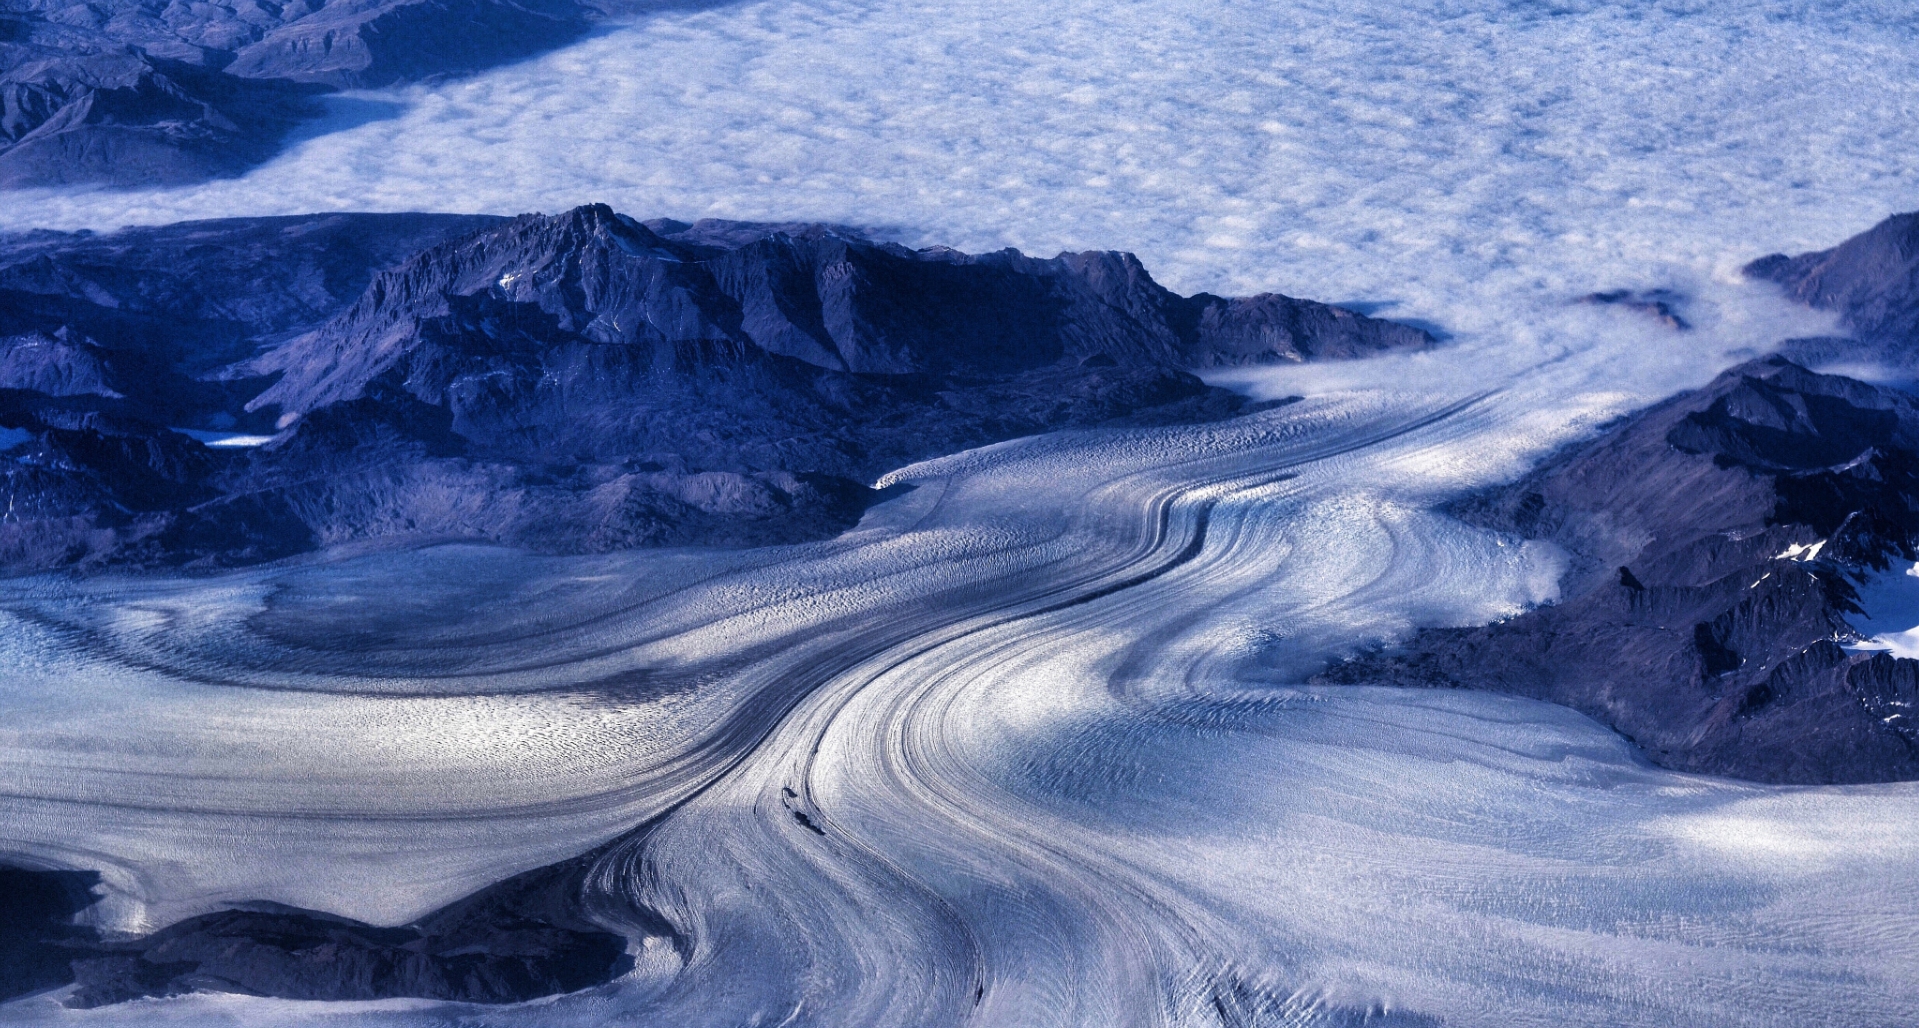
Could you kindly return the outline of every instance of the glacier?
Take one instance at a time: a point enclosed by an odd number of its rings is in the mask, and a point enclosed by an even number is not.
[[[1484,623],[1552,598],[1561,563],[1552,549],[1464,526],[1431,509],[1484,471],[1485,442],[1530,423],[1552,390],[1535,386],[1446,395],[1344,388],[1218,426],[1051,434],[913,465],[888,477],[913,487],[835,541],[717,556],[690,550],[542,559],[474,546],[331,555],[201,579],[16,579],[0,602],[11,615],[0,848],[51,864],[100,868],[110,897],[92,912],[102,929],[138,931],[239,900],[295,903],[391,924],[511,873],[599,846],[587,900],[595,920],[629,935],[633,969],[612,984],[513,1008],[404,1003],[314,1004],[207,994],[81,1012],[47,995],[0,1007],[2,1023],[151,1023],[904,1024],[1798,1024],[1892,1019],[1910,1006],[1918,903],[1898,883],[1919,852],[1919,786],[1779,789],[1654,769],[1622,739],[1568,710],[1501,696],[1301,685],[1323,659],[1427,625]]]
[[[473,546],[339,552],[209,577],[27,578],[0,583],[0,853],[103,873],[98,927],[133,933],[238,901],[287,903],[396,924],[510,874],[597,848],[592,912],[629,937],[632,969],[610,985],[508,1008],[406,1001],[323,1005],[214,993],[71,1011],[46,994],[0,1006],[0,1024],[336,1024],[1781,1025],[1895,1023],[1919,1007],[1918,786],[1778,788],[1662,771],[1601,726],[1565,709],[1496,695],[1303,685],[1322,662],[1426,627],[1489,622],[1554,598],[1558,554],[1453,522],[1435,509],[1632,409],[1830,322],[1736,276],[1754,255],[1823,245],[1913,203],[1919,56],[1905,3],[1443,0],[1152,5],[776,1],[672,5],[549,56],[465,79],[347,97],[394,113],[306,139],[248,176],[173,191],[29,191],[0,212],[8,230],[338,209],[518,211],[602,200],[644,214],[830,220],[976,249],[1126,246],[1178,289],[1319,295],[1443,329],[1445,349],[1359,362],[1216,373],[1213,381],[1291,404],[1224,425],[1038,436],[901,468],[880,483],[912,486],[837,540],[776,549],[548,558]],[[1671,290],[1692,331],[1572,300],[1616,288]]]

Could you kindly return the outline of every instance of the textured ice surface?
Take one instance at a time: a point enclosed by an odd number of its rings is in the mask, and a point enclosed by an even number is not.
[[[919,486],[832,543],[732,556],[657,553],[551,560],[462,547],[316,561],[207,579],[9,582],[0,699],[0,849],[108,872],[107,926],[135,928],[238,899],[272,899],[397,921],[513,870],[580,851],[694,797],[602,863],[595,909],[616,928],[644,903],[686,935],[684,953],[633,928],[636,971],[608,988],[483,1015],[486,1023],[543,1025],[1086,1024],[1399,1025],[1891,1025],[1919,1007],[1918,786],[1775,790],[1649,769],[1620,739],[1568,711],[1497,696],[1299,688],[1301,673],[1329,655],[1423,625],[1485,621],[1551,595],[1557,556],[1436,517],[1435,501],[1512,473],[1547,446],[1817,323],[1732,280],[1728,270],[1761,252],[1827,245],[1914,201],[1919,56],[1907,3],[1675,2],[1148,3],[820,2],[673,9],[539,61],[399,95],[398,116],[314,139],[247,178],[167,194],[32,194],[0,214],[13,227],[345,208],[523,211],[601,199],[638,214],[804,217],[894,226],[912,243],[1133,248],[1172,287],[1236,293],[1275,288],[1433,321],[1454,336],[1437,354],[1232,375],[1236,387],[1309,400],[1222,427],[1041,438],[957,455],[900,472]],[[0,1007],[0,1023],[478,1022],[479,1012],[424,1004],[316,1005],[199,995],[78,1014],[44,997]],[[1672,288],[1694,332],[1571,299],[1609,288]]]
[[[1424,625],[1486,621],[1552,596],[1558,555],[1437,517],[1430,506],[1479,473],[1476,455],[1553,391],[1536,387],[1450,402],[1378,389],[1323,396],[1221,426],[1039,437],[927,462],[892,476],[918,486],[831,543],[725,556],[660,553],[552,560],[463,547],[317,561],[202,580],[17,581],[0,604],[20,618],[9,630],[0,849],[109,871],[108,924],[131,927],[242,898],[281,900],[395,921],[517,868],[582,850],[691,796],[648,832],[611,850],[593,878],[596,915],[632,935],[636,970],[611,986],[486,1015],[498,1024],[1358,1024],[1566,1025],[1879,1023],[1919,1004],[1919,898],[1903,883],[1919,851],[1919,788],[1766,789],[1648,768],[1621,739],[1567,710],[1490,695],[1303,688],[1293,684],[1323,656]],[[316,1005],[198,996],[80,1013],[42,997],[0,1007],[0,1023],[441,1023],[473,1012],[419,1004]],[[636,905],[658,911],[687,941],[680,951],[638,927]]]

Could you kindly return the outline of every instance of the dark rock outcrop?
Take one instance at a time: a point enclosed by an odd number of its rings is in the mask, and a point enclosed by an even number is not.
[[[275,556],[313,545],[304,535],[232,524],[211,526],[180,511],[221,496],[221,483],[246,477],[244,455],[209,449],[169,427],[272,432],[271,420],[249,416],[243,405],[267,383],[227,377],[222,368],[272,342],[324,320],[354,299],[378,271],[425,247],[500,219],[433,215],[318,215],[309,217],[245,219],[126,230],[112,234],[36,232],[0,238],[0,453],[0,484],[6,506],[0,517],[0,567],[25,570],[107,559],[163,562],[192,543],[195,531],[240,531],[218,548],[234,555]]]
[[[517,1002],[605,983],[627,966],[625,937],[607,930],[583,915],[579,894],[585,857],[512,877],[407,925],[383,928],[320,912],[263,903],[190,918],[144,937],[113,941],[71,921],[93,902],[97,873],[0,867],[0,999],[74,984],[68,1006],[95,1007],[142,997],[210,991],[317,1000],[364,1000],[411,997],[491,1004]]]
[[[1592,293],[1580,297],[1577,302],[1585,305],[1614,307],[1643,315],[1668,328],[1678,331],[1690,331],[1691,325],[1679,312],[1678,308],[1682,298],[1672,291],[1663,289],[1641,290],[1618,289]]]
[[[116,401],[119,412],[162,423],[225,428],[263,384],[224,380],[219,370],[254,353],[258,348],[322,322],[358,297],[375,275],[423,248],[504,220],[477,216],[338,214],[198,222],[159,228],[130,228],[112,234],[35,232],[0,237],[0,387],[63,396],[90,396]]]
[[[1779,357],[1729,370],[1705,389],[1673,398],[1552,459],[1520,482],[1459,505],[1468,521],[1558,543],[1574,557],[1562,601],[1484,628],[1423,631],[1402,650],[1335,665],[1324,680],[1484,688],[1563,703],[1613,726],[1663,766],[1775,782],[1870,782],[1919,778],[1919,724],[1903,715],[1919,680],[1919,662],[1847,651],[1857,576],[1915,559],[1919,533],[1919,405],[1907,395],[1839,377],[1814,374]]]
[[[475,1003],[511,1003],[579,989],[609,981],[624,958],[624,938],[604,931],[566,928],[527,918],[505,918],[450,935],[418,926],[382,928],[315,912],[296,910],[229,910],[186,920],[135,942],[98,946],[71,962],[78,986],[68,1005],[91,1008],[146,996],[168,996],[194,991],[223,991],[306,1000],[365,1000],[412,997]]]
[[[1037,260],[1013,251],[978,256],[881,244],[834,227],[655,222],[655,229],[595,205],[552,217],[331,216],[203,223],[98,236],[39,233],[0,241],[0,473],[11,507],[0,523],[0,570],[115,564],[222,564],[273,558],[333,544],[387,537],[478,539],[568,553],[648,545],[747,545],[824,537],[853,524],[874,496],[864,483],[903,463],[1020,435],[1075,426],[1180,422],[1226,417],[1247,408],[1242,397],[1204,385],[1189,368],[1359,355],[1431,345],[1424,331],[1285,296],[1183,298],[1157,285],[1130,254],[1084,253]],[[255,449],[211,449],[169,427],[274,435]]]
[[[324,0],[285,11],[288,16],[236,50],[224,71],[249,80],[279,79],[344,88],[375,87],[436,76],[464,74],[524,58],[571,43],[586,34],[595,22],[613,10],[613,5],[565,0]]]
[[[475,71],[571,43],[614,9],[588,0],[306,0],[284,4],[232,0],[163,4],[118,0],[19,0],[0,12],[0,188],[98,183],[116,186],[177,184],[237,174],[275,154],[289,128],[322,112],[314,98],[335,88],[365,87]]]
[[[1058,392],[1062,369],[1079,383],[1108,385],[1132,375],[1147,393],[1197,394],[1186,368],[1364,354],[1429,345],[1425,332],[1312,302],[1271,295],[1229,300],[1206,295],[1183,299],[1157,285],[1129,253],[1082,253],[1041,260],[1010,251],[978,257],[940,248],[916,252],[819,227],[761,234],[733,247],[674,241],[604,207],[591,205],[558,217],[532,216],[426,251],[377,279],[359,301],[324,326],[261,357],[248,370],[282,377],[249,406],[299,414],[357,396],[383,376],[419,400],[452,410],[462,436],[490,446],[578,447],[578,414],[543,413],[548,404],[569,404],[594,416],[664,376],[690,376],[726,368],[728,385],[778,391],[786,419],[826,420],[864,385],[900,396],[1043,373],[1049,401],[1098,403],[1096,391]],[[594,446],[648,450],[649,426],[593,424]]]
[[[75,979],[70,965],[75,956],[98,939],[91,929],[72,924],[74,917],[98,900],[92,891],[100,879],[96,872],[34,869],[0,864],[0,1001],[69,984]]]
[[[1743,271],[1749,277],[1778,283],[1790,297],[1813,308],[1835,312],[1854,338],[1794,340],[1783,351],[1797,358],[1878,363],[1899,372],[1919,372],[1919,212],[1894,216],[1831,249],[1795,256],[1774,254],[1750,263]]]
[[[1817,375],[1780,357],[1732,370],[1701,392],[1682,395],[1631,418],[1594,441],[1560,455],[1517,484],[1459,505],[1469,521],[1558,542],[1574,556],[1561,602],[1482,629],[1425,631],[1402,650],[1331,667],[1322,678],[1498,689],[1571,705],[1618,729],[1664,766],[1780,782],[1865,782],[1919,778],[1919,725],[1912,716],[1919,662],[1847,650],[1859,578],[1912,558],[1919,533],[1919,419],[1909,396],[1840,377]],[[1748,277],[1777,282],[1793,300],[1835,313],[1852,337],[1791,339],[1780,350],[1790,359],[1919,372],[1919,215],[1903,213],[1827,251],[1763,257],[1744,268]],[[1586,302],[1640,304],[1645,296],[1597,293]]]
[[[32,21],[0,24],[0,152],[0,188],[98,183],[111,186],[174,185],[235,175],[271,156],[294,124],[322,113],[314,98],[323,89],[286,82],[243,80],[210,68],[159,58],[130,47],[93,43],[69,44],[70,29],[49,30]]]

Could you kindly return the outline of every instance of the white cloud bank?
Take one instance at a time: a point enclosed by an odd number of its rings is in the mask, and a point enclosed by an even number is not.
[[[1912,6],[1901,1],[1308,0],[1180,3],[885,0],[774,1],[653,15],[542,59],[459,82],[398,91],[399,116],[311,139],[246,178],[173,191],[24,193],[0,213],[4,227],[69,227],[331,209],[523,212],[601,200],[637,215],[815,218],[894,227],[908,240],[974,248],[1129,248],[1177,288],[1235,292],[1275,289],[1342,300],[1401,301],[1397,314],[1456,319],[1468,300],[1540,290],[1564,292],[1708,276],[1771,249],[1825,245],[1919,200],[1919,56]]]

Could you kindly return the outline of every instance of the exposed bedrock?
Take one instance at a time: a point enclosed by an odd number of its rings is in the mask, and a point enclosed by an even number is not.
[[[1834,312],[1853,337],[1846,339],[1818,338],[1789,341],[1781,352],[1805,361],[1840,361],[1881,364],[1891,370],[1909,373],[1919,370],[1919,212],[1896,215],[1831,249],[1792,256],[1777,253],[1752,262],[1743,270],[1750,277],[1779,283],[1790,297],[1817,309]]]
[[[483,216],[330,214],[295,217],[218,220],[157,228],[129,228],[111,234],[35,232],[0,237],[0,387],[64,396],[84,395],[123,401],[122,412],[172,424],[219,426],[262,386],[221,382],[220,369],[287,335],[307,330],[360,296],[376,273],[429,246],[501,221]]]
[[[1562,601],[1484,628],[1425,630],[1400,651],[1336,665],[1322,677],[1334,681],[1485,688],[1568,704],[1616,728],[1663,766],[1776,782],[1871,782],[1919,778],[1919,725],[1909,714],[1919,697],[1919,662],[1847,651],[1843,644],[1858,638],[1844,616],[1856,610],[1857,577],[1914,558],[1919,535],[1919,406],[1903,393],[1809,371],[1776,356],[1729,370],[1704,389],[1675,397],[1550,460],[1518,483],[1459,504],[1456,512],[1469,521],[1558,543],[1574,556]]]
[[[73,53],[58,42],[46,47],[37,37],[27,44],[0,42],[0,96],[4,97],[4,119],[0,121],[0,189],[97,183],[111,186],[176,185],[236,175],[276,153],[285,134],[300,121],[322,113],[315,99],[321,88],[277,81],[258,82],[235,78],[209,68],[158,58],[131,47],[105,48],[99,52]]]
[[[72,917],[93,903],[91,872],[46,871],[0,866],[0,999],[73,984],[67,1006],[88,1007],[196,991],[234,992],[294,999],[359,1000],[414,997],[477,1003],[511,1003],[604,983],[626,966],[625,939],[580,918],[578,895],[587,857],[513,877],[406,926],[378,927],[319,912],[272,905],[221,911],[186,920],[142,938],[104,942],[93,930],[71,924]]]
[[[274,155],[289,128],[322,112],[314,98],[333,89],[374,86],[479,70],[574,42],[614,9],[588,0],[312,0],[283,4],[227,0],[190,4],[24,0],[0,12],[0,188],[90,183],[123,186],[185,183],[238,174]]]
[[[1620,730],[1664,766],[1779,782],[1868,782],[1919,778],[1919,662],[1845,648],[1858,637],[1844,616],[1857,610],[1856,582],[1914,555],[1919,523],[1919,434],[1908,395],[1844,378],[1813,374],[1786,359],[1914,372],[1919,358],[1919,215],[1902,213],[1827,251],[1763,257],[1744,268],[1749,277],[1776,282],[1795,300],[1835,314],[1850,336],[1790,340],[1777,357],[1730,370],[1706,389],[1674,398],[1553,459],[1518,484],[1458,505],[1468,520],[1555,541],[1575,556],[1562,602],[1486,628],[1424,631],[1403,650],[1329,668],[1325,679],[1489,688],[1567,703]],[[1641,302],[1628,294],[1595,294],[1588,302]]]
[[[15,572],[63,566],[225,564],[274,558],[339,543],[392,537],[491,540],[552,552],[591,552],[647,545],[754,545],[828,536],[855,522],[874,496],[865,483],[903,463],[1012,437],[1073,426],[1208,421],[1250,409],[1242,397],[1201,383],[1192,368],[1353,356],[1431,345],[1425,331],[1286,296],[1181,297],[1159,286],[1130,254],[1092,252],[1047,259],[882,245],[834,227],[637,221],[593,205],[561,215],[497,219],[418,215],[356,215],[198,223],[100,236],[35,233],[0,241],[0,441],[9,513],[0,526],[0,568]],[[256,448],[210,447],[170,428],[273,436]]]
[[[70,962],[97,938],[92,930],[74,925],[72,919],[96,901],[92,891],[100,876],[94,872],[37,869],[0,864],[0,1001],[69,984],[74,980]]]

